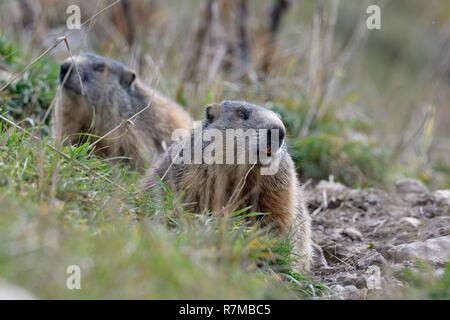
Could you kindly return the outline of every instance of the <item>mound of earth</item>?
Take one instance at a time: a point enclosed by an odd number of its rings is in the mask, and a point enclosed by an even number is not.
[[[443,267],[450,259],[450,190],[442,190],[431,192],[421,183],[414,180],[406,179],[397,182],[393,191],[389,192],[376,189],[356,190],[350,189],[339,183],[323,181],[313,188],[307,188],[313,226],[313,238],[316,245],[316,266],[315,277],[330,287],[334,292],[332,298],[363,299],[384,289],[403,284],[395,276],[396,272],[406,267],[413,267],[416,260],[424,261],[430,265],[436,274],[443,272]]]

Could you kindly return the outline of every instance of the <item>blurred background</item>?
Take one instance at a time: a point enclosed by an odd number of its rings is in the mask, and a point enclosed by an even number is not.
[[[80,51],[93,51],[121,61],[134,68],[147,84],[174,98],[199,120],[205,104],[224,99],[243,99],[266,106],[280,113],[289,130],[289,144],[303,181],[326,179],[332,174],[336,180],[354,187],[385,185],[401,177],[417,177],[432,188],[450,188],[450,7],[447,0],[356,1],[352,0],[191,0],[187,1],[135,0],[110,1],[40,0],[0,0],[0,83],[4,84],[15,74],[23,70],[38,56],[54,45],[56,39],[69,33],[66,26],[68,5],[77,4],[81,10],[82,29],[71,32],[68,41],[70,51],[75,55]],[[58,64],[70,55],[65,43],[61,42],[33,64],[21,77],[0,93],[1,111],[20,121],[30,121],[43,124],[42,134],[48,134],[48,111],[57,88]],[[375,3],[381,7],[381,30],[370,30],[366,27],[367,7]]]

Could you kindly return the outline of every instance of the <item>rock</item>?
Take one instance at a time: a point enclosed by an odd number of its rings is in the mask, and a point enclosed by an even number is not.
[[[434,192],[434,196],[438,205],[445,206],[443,205],[448,206],[450,207],[450,190],[438,190]]]
[[[359,275],[357,280],[355,284],[355,286],[359,289],[363,289],[368,288],[367,280],[365,276],[361,275]]]
[[[342,240],[342,237],[343,229],[339,228],[335,229],[333,229],[330,235],[330,239],[331,239],[337,242]]]
[[[353,240],[362,240],[363,236],[360,231],[355,228],[351,227],[350,227],[343,229],[342,234],[343,234],[349,237]]]
[[[391,272],[393,274],[398,273],[404,270],[406,266],[402,263],[394,263],[389,266],[389,272]]]
[[[330,288],[336,293],[339,298],[344,299],[349,299],[353,300],[357,299],[361,299],[361,295],[360,290],[353,285],[341,286],[343,285],[336,285]]]
[[[323,268],[328,268],[328,264],[324,256],[322,248],[313,242],[313,264],[314,268],[318,269]]]
[[[450,236],[444,236],[442,237],[434,238],[423,241],[418,241],[406,244],[397,245],[389,249],[387,253],[394,261],[399,262],[407,260],[423,260],[435,266],[444,266],[450,259]]]
[[[338,182],[332,182],[324,180],[322,180],[317,184],[316,189],[330,191],[342,191],[347,190],[347,187],[344,185]]]
[[[321,209],[331,209],[338,208],[342,202],[346,195],[348,190],[345,186],[339,183],[333,181],[329,181],[321,180],[316,187],[315,196],[315,202],[323,208]]]
[[[404,223],[411,226],[415,228],[417,228],[421,225],[421,221],[419,219],[411,217],[404,217],[400,219],[400,223]]]
[[[360,299],[361,297],[360,295],[360,291],[356,286],[352,285],[347,285],[349,286],[345,286],[343,290],[343,296],[347,299]]]
[[[340,258],[341,259],[347,259],[352,257],[353,255],[352,249],[348,247],[350,246],[340,243],[336,243],[333,247],[327,248],[326,249],[326,250],[331,252],[334,255]]]
[[[317,208],[328,202],[325,209],[312,217],[314,238],[323,250],[328,266],[316,268],[318,278],[331,288],[335,288],[336,298],[349,299],[363,298],[366,294],[377,295],[405,284],[400,276],[404,267],[411,270],[418,269],[417,260],[425,260],[430,267],[430,273],[441,275],[446,262],[450,260],[450,208],[449,204],[450,190],[430,191],[419,181],[407,179],[397,182],[397,192],[388,192],[376,189],[351,189],[336,183],[324,181],[312,192],[314,201],[312,208]],[[318,254],[318,260],[322,259],[322,254]],[[320,260],[314,263],[320,264]]]
[[[330,287],[333,293],[333,298],[336,299],[344,299],[342,292],[344,287],[341,285],[337,284]]]
[[[29,292],[24,289],[5,281],[5,280],[0,279],[0,300],[35,300],[36,298]]]
[[[382,283],[381,270],[378,265],[372,265],[367,268],[366,273],[367,279],[366,277],[367,288],[371,290],[378,290],[382,289],[381,284]]]
[[[367,288],[367,284],[366,279],[363,275],[358,275],[357,273],[347,272],[343,272],[337,276],[336,280],[340,283],[345,286],[347,286],[351,285],[356,287],[359,289]]]
[[[381,254],[377,251],[373,249],[369,251],[367,255],[358,260],[356,264],[360,268],[366,268],[372,265],[377,265],[381,267],[385,267],[387,264],[387,262],[383,255]]]
[[[345,286],[346,285],[353,285],[357,282],[358,276],[356,273],[348,272],[343,272],[336,275],[336,281],[340,283]]]
[[[411,179],[401,179],[395,183],[396,191],[399,193],[404,193],[402,194],[409,193],[420,193],[418,194],[424,193],[428,193],[428,190],[426,186],[421,182],[417,180]]]
[[[419,232],[420,239],[427,239],[450,235],[450,217],[446,216],[442,216],[440,217],[436,217],[427,221],[425,221]]]

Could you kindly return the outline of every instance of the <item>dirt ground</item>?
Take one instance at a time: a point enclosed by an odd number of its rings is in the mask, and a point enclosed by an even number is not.
[[[393,275],[405,267],[414,267],[414,262],[419,259],[427,262],[437,275],[441,273],[445,264],[450,258],[450,190],[430,191],[418,181],[406,179],[396,182],[394,190],[388,192],[376,189],[352,190],[338,183],[323,181],[313,188],[306,187],[308,194],[313,224],[313,239],[323,252],[317,250],[315,277],[330,287],[335,292],[332,298],[353,299],[364,299],[377,296],[383,296],[383,290],[404,284]]]

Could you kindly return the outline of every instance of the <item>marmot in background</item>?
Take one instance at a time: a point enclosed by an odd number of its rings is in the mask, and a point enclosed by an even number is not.
[[[60,81],[62,88],[56,103],[53,122],[54,135],[57,140],[67,137],[71,143],[77,143],[88,135],[94,136],[89,140],[94,141],[107,134],[107,136],[96,143],[94,152],[110,157],[128,157],[138,168],[142,168],[147,161],[151,162],[171,144],[171,135],[174,130],[179,128],[190,129],[193,125],[191,117],[177,104],[154,90],[149,88],[137,77],[135,72],[119,62],[91,53],[83,53],[73,58],[77,68],[72,65],[72,59],[68,58],[60,67]],[[132,121],[125,121],[138,113]]]
[[[226,211],[231,212],[240,209],[250,207],[250,212],[268,213],[258,218],[262,226],[270,225],[283,235],[291,231],[294,244],[294,254],[298,255],[297,271],[306,272],[311,268],[312,244],[310,232],[310,219],[292,160],[284,143],[285,128],[278,115],[267,109],[241,101],[225,101],[220,104],[209,105],[206,109],[206,115],[201,125],[192,131],[191,135],[172,145],[148,172],[141,185],[142,190],[152,189],[157,200],[160,195],[160,179],[167,184],[189,211],[196,213],[210,212],[217,213]],[[195,164],[178,163],[174,160],[174,156],[186,157],[186,150],[181,149],[190,141],[187,153],[193,154],[195,150],[196,131],[201,130],[201,152],[205,151],[211,138],[205,139],[205,133],[214,129],[224,134],[228,129],[267,129],[278,129],[279,146],[278,150],[265,149],[269,158],[279,159],[278,170],[271,175],[260,175],[263,167],[259,158],[254,163],[236,164],[208,164],[203,162]],[[249,149],[255,149],[255,145],[244,143],[243,153],[249,153]],[[267,142],[272,140],[268,131],[265,137]],[[265,138],[260,133],[257,139]],[[227,145],[225,152],[221,157],[229,150]]]

